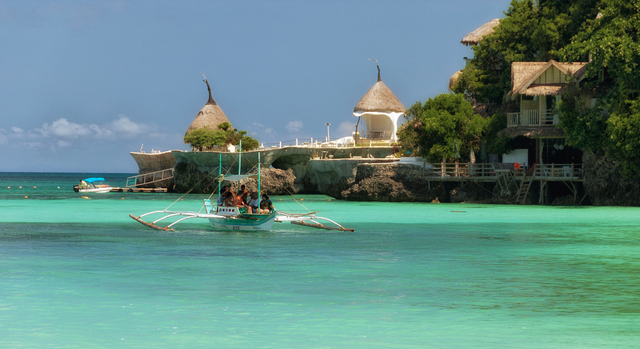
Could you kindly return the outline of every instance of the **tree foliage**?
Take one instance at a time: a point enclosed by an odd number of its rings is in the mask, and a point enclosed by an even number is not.
[[[478,152],[482,140],[481,136],[487,127],[489,121],[475,114],[471,105],[462,94],[441,94],[422,103],[418,101],[408,109],[405,115],[407,121],[398,132],[400,142],[404,150],[416,155],[424,157],[433,162],[439,162],[443,159],[453,159],[455,154],[454,142],[457,143],[461,157],[466,158],[472,149]]]
[[[487,149],[488,153],[499,154],[509,153],[513,149],[510,138],[504,136],[500,136],[499,132],[507,127],[507,115],[504,113],[494,113],[488,120],[488,125],[484,138],[487,142]]]
[[[570,43],[571,39],[582,29],[587,19],[595,18],[598,11],[597,6],[600,0],[576,0],[572,1],[556,0],[513,0],[499,26],[495,27],[493,33],[484,37],[480,43],[473,47],[474,57],[471,64],[464,69],[454,88],[454,92],[463,93],[479,102],[501,103],[504,96],[511,90],[511,63],[518,61],[547,61],[551,59],[559,59],[559,50]]]
[[[230,123],[225,122],[218,125],[218,130],[213,130],[209,128],[201,128],[192,131],[184,137],[184,142],[191,145],[194,148],[200,151],[217,147],[225,147],[229,145],[238,146],[242,140],[242,148],[245,150],[251,150],[256,148],[259,146],[259,142],[253,138],[246,135],[248,131],[240,131],[232,128]]]
[[[637,94],[640,89],[640,73],[638,69],[640,65],[640,0],[601,0],[601,18],[588,21],[584,30],[576,35],[570,44],[559,51],[566,60],[580,60],[590,56],[593,60],[587,67],[587,79],[591,79],[592,83],[586,83],[581,91],[563,95],[561,122],[570,143],[586,149],[602,152],[612,158],[622,162],[624,170],[627,174],[640,171],[640,101]],[[591,94],[597,98],[596,109],[585,109],[576,102],[576,93]]]

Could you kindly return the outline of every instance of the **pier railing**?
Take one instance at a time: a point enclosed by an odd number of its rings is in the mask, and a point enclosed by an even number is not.
[[[582,164],[570,163],[572,164],[536,164],[533,169],[533,175],[538,178],[543,179],[583,179],[583,171]]]
[[[367,138],[361,138],[357,140],[339,138],[341,139],[334,139],[326,137],[321,137],[315,138],[311,137],[306,139],[299,139],[283,141],[275,143],[261,143],[258,150],[275,149],[290,147],[321,148],[340,148],[362,146],[367,147],[389,147],[390,143],[396,141],[385,140],[377,138],[373,139]]]
[[[433,166],[432,175],[436,176],[445,177],[481,177],[483,178],[496,177],[496,170],[493,163],[435,163]]]
[[[458,177],[487,178],[495,177],[501,173],[507,171],[517,178],[521,178],[525,176],[531,176],[538,180],[580,180],[584,177],[582,164],[570,163],[572,164],[536,164],[533,168],[528,170],[524,168],[507,170],[501,169],[496,169],[493,163],[433,163],[433,169],[427,175],[431,177],[447,177],[452,180]]]
[[[130,177],[127,178],[126,187],[129,188],[135,187],[141,185],[146,185],[159,182],[173,178],[173,168],[148,173]]]

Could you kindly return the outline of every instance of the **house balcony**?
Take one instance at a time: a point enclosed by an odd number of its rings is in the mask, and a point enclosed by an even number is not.
[[[537,127],[544,126],[554,126],[558,124],[558,117],[556,111],[552,109],[544,111],[536,110],[523,110],[519,113],[507,113],[507,127],[529,126],[533,126]]]

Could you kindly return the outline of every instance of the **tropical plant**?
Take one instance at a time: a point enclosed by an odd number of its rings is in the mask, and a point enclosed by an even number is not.
[[[600,0],[576,0],[572,1],[556,0],[513,0],[504,18],[491,34],[486,36],[474,48],[474,57],[471,62],[462,72],[454,88],[454,92],[463,93],[479,102],[502,103],[504,96],[511,90],[511,63],[518,61],[546,61],[560,58],[559,50],[571,42],[572,38],[583,29],[587,20],[596,17]]]
[[[217,147],[225,147],[229,145],[239,146],[242,141],[242,150],[251,150],[256,148],[259,146],[259,142],[253,138],[246,135],[248,131],[240,131],[232,128],[230,123],[225,122],[218,125],[218,130],[213,130],[209,128],[202,128],[191,131],[184,138],[184,142],[191,145],[194,149],[198,149],[200,151]]]
[[[471,149],[478,152],[482,141],[481,137],[489,122],[477,114],[475,114],[471,105],[462,94],[441,94],[422,103],[417,102],[408,109],[405,115],[407,121],[398,132],[400,143],[405,152],[427,158],[430,162],[439,162],[443,159],[453,159],[455,155],[455,144],[457,144],[460,155],[466,158]]]
[[[583,60],[590,56],[592,60],[587,66],[586,77],[592,81],[584,85],[582,92],[574,89],[572,93],[566,93],[563,97],[561,108],[561,124],[571,144],[605,154],[610,157],[623,163],[623,173],[640,172],[640,100],[637,95],[640,90],[640,22],[640,0],[602,0],[601,16],[587,22],[585,29],[574,37],[571,44],[559,51],[566,60]],[[584,100],[580,100],[579,95],[591,95],[597,98],[596,109],[588,109],[584,107]]]

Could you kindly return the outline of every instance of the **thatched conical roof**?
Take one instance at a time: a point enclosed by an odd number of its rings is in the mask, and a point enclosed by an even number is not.
[[[511,73],[513,90],[509,93],[511,98],[515,99],[516,95],[521,94],[533,96],[536,95],[557,95],[562,93],[565,84],[550,83],[548,84],[536,85],[533,83],[551,67],[554,66],[562,73],[566,75],[570,74],[580,82],[585,76],[587,62],[561,63],[551,59],[549,62],[512,62]]]
[[[462,73],[462,70],[459,70],[452,75],[449,81],[448,90],[451,92],[453,92],[453,88],[455,85],[455,84],[459,78],[459,77]]]
[[[393,93],[382,81],[380,77],[380,70],[378,66],[378,81],[374,85],[357,104],[354,109],[354,112],[398,112],[403,113],[407,110]]]
[[[212,96],[211,88],[206,78],[203,80],[207,85],[209,94],[209,98],[207,102],[197,115],[187,130],[185,136],[195,129],[206,128],[214,130],[218,129],[218,125],[224,122],[230,122],[226,115],[215,101]]]
[[[468,46],[471,45],[477,45],[481,41],[483,37],[492,33],[495,27],[499,25],[501,19],[494,19],[486,23],[474,31],[465,36],[461,41],[461,43]]]

